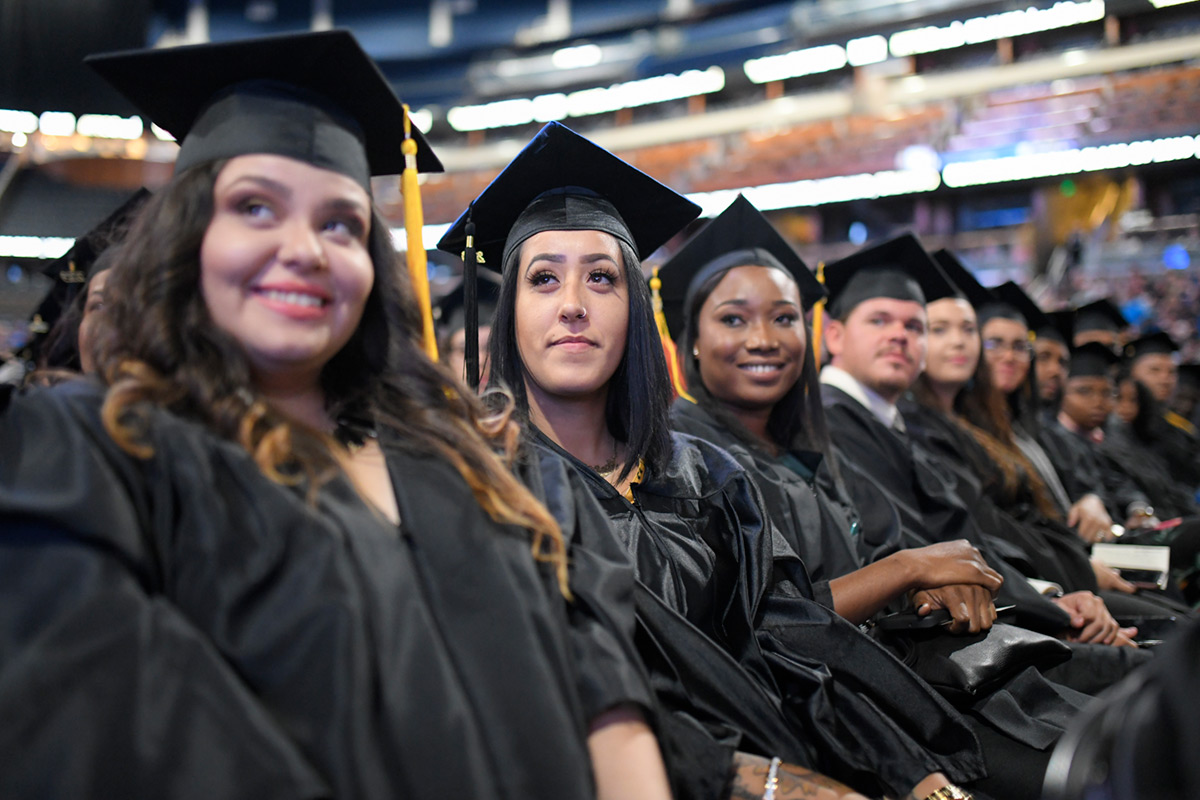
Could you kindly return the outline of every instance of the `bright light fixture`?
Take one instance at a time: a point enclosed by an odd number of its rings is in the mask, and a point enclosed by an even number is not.
[[[829,44],[776,55],[747,60],[743,66],[746,75],[752,82],[758,84],[832,71],[847,66],[848,60],[846,47],[836,44]]]
[[[75,131],[76,118],[71,112],[47,112],[41,113],[39,120],[39,129],[44,135],[57,136],[71,136]]]
[[[135,115],[128,118],[113,115],[91,114],[85,114],[80,116],[76,125],[76,131],[83,135],[95,138],[102,138],[131,140],[140,138],[144,130],[144,126],[141,118]]]
[[[15,133],[29,134],[38,130],[38,117],[31,112],[5,109],[0,109],[0,131]]]
[[[1183,160],[1197,156],[1198,137],[1183,136],[1021,155],[948,164],[942,171],[942,178],[947,186],[957,188],[1121,168],[1132,166]]]
[[[595,66],[601,63],[603,59],[603,50],[597,45],[591,44],[563,48],[555,51],[551,57],[551,62],[555,68],[564,70],[585,68]]]
[[[1105,14],[1105,3],[1101,0],[1062,0],[1047,9],[1030,8],[1005,12],[953,22],[945,27],[930,26],[894,33],[888,41],[892,56],[903,57],[948,49],[1082,24],[1103,19]]]

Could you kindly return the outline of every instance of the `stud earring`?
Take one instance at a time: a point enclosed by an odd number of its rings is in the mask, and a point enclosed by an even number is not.
[[[694,346],[692,351],[692,355],[695,359],[699,357],[699,353],[698,346]]]

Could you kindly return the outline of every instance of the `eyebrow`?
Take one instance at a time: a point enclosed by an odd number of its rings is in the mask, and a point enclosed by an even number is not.
[[[234,189],[242,183],[251,183],[289,199],[293,196],[294,192],[288,184],[260,175],[245,175],[237,178],[233,181],[229,188]],[[333,197],[322,203],[323,207],[338,210],[348,210],[363,214],[367,213],[367,209],[359,200],[346,197]]]
[[[566,263],[566,256],[562,254],[546,253],[540,253],[533,256],[528,263],[531,265],[538,261],[548,261],[554,263]],[[605,253],[593,253],[583,257],[581,261],[589,264],[604,260],[611,262],[615,265],[617,262],[613,257]]]
[[[749,300],[742,298],[733,298],[717,304],[716,308],[720,308],[727,305],[742,306],[748,306]],[[799,305],[789,299],[783,298],[772,302],[771,306],[787,306],[798,309]]]

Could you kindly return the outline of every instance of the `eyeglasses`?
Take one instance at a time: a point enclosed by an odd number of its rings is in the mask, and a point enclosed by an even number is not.
[[[1026,340],[1016,340],[1010,341],[997,338],[985,338],[983,341],[983,347],[985,351],[999,354],[1006,352],[1011,352],[1014,357],[1024,360],[1028,360],[1032,354],[1032,345]]]

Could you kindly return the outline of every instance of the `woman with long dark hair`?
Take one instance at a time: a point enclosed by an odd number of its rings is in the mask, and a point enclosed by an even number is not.
[[[631,645],[630,571],[616,559],[568,545],[556,521],[508,469],[516,428],[508,413],[490,411],[422,352],[417,307],[397,265],[388,228],[372,204],[370,175],[396,173],[406,166],[400,143],[405,113],[385,80],[348,33],[338,31],[105,57],[96,67],[182,142],[174,177],[141,211],[115,257],[108,304],[93,349],[98,377],[6,397],[0,409],[0,592],[3,731],[0,795],[163,797],[667,797],[665,774],[642,710],[651,700]],[[418,136],[406,164],[434,170],[438,162]]]
[[[922,797],[943,789],[954,797],[945,773],[965,781],[979,777],[978,752],[961,719],[923,683],[848,623],[814,601],[804,566],[778,535],[747,476],[727,454],[704,442],[669,432],[670,385],[639,261],[696,213],[679,213],[681,198],[565,128],[551,124],[508,166],[445,238],[441,246],[456,250],[472,220],[487,263],[503,265],[503,284],[491,339],[492,376],[509,386],[529,424],[529,449],[567,461],[600,506],[637,567],[641,651],[655,678],[660,701],[677,718],[698,719],[711,737],[717,729],[736,731],[735,792],[762,790],[744,770],[747,755],[777,756],[818,769],[863,791]],[[742,697],[758,698],[750,719]]]

